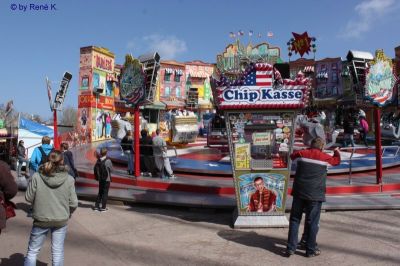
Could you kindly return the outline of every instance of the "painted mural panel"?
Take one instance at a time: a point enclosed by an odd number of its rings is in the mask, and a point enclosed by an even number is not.
[[[92,107],[92,115],[91,119],[92,131],[92,140],[96,141],[97,140],[111,139],[111,123],[114,112],[110,111],[111,110],[101,109],[100,108],[94,109]]]
[[[283,205],[285,182],[285,175],[278,173],[247,173],[237,177],[239,187],[240,207],[240,212],[261,213],[272,213],[278,211],[283,211]]]
[[[93,89],[96,90],[101,90],[104,92],[101,94],[104,94],[106,90],[106,74],[102,71],[94,70],[93,73]]]
[[[80,69],[79,78],[79,86],[80,90],[87,90],[90,88],[91,82],[91,69]]]

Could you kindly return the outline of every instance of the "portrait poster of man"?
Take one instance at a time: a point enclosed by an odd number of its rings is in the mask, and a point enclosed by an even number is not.
[[[238,182],[240,189],[239,202],[240,200],[240,212],[255,213],[272,214],[283,211],[283,203],[284,187],[285,175],[274,173],[252,173],[250,174],[245,174],[238,177]]]

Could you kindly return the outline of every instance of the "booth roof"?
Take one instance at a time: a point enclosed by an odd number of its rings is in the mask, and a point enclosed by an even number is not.
[[[29,120],[22,117],[20,119],[19,128],[28,130],[38,135],[44,136],[48,136],[52,138],[54,134],[53,129],[30,120]]]

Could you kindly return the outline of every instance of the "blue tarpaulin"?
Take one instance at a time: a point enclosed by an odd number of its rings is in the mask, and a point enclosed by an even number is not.
[[[44,136],[48,136],[52,139],[54,134],[53,129],[50,128],[35,122],[21,117],[20,120],[19,128],[22,129],[24,129],[39,135]]]

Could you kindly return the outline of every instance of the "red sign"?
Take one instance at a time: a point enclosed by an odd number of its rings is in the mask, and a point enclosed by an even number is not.
[[[294,53],[299,53],[302,58],[305,53],[306,53],[308,54],[311,50],[311,38],[309,37],[307,32],[302,33],[304,34],[299,34],[292,32],[293,36],[294,36],[294,40],[292,43],[292,44],[291,50],[296,52]]]
[[[79,98],[78,106],[79,108],[90,107],[95,108],[96,106],[96,97],[92,95],[80,95]],[[97,108],[102,109],[114,110],[115,106],[114,105],[114,99],[110,97],[103,96],[99,96],[97,100]]]

